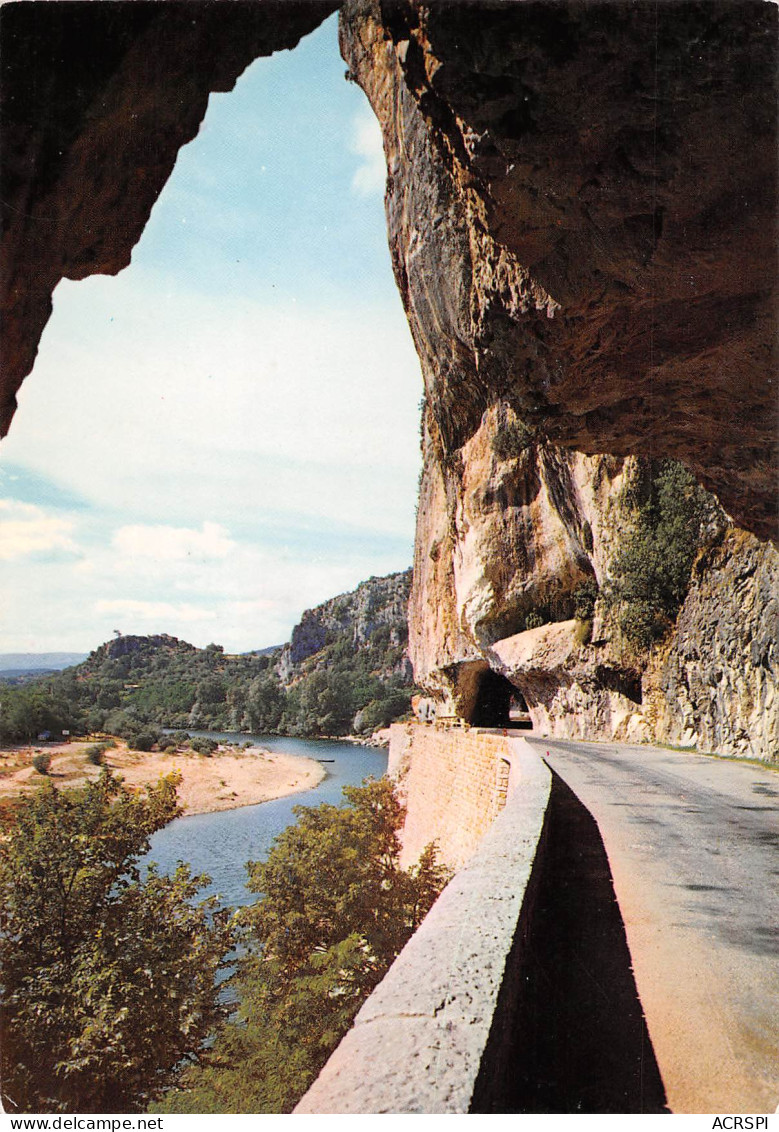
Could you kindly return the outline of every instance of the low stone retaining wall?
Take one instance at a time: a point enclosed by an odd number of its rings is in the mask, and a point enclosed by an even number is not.
[[[490,1093],[512,1069],[501,1063],[501,1032],[507,1025],[520,989],[506,985],[507,961],[520,945],[532,907],[534,883],[543,839],[552,777],[547,767],[524,740],[497,736],[510,769],[507,803],[465,866],[454,877],[383,980],[361,1008],[352,1027],[295,1111],[299,1113],[467,1113],[475,1105],[481,1112],[489,1109]]]
[[[405,723],[391,726],[388,774],[398,782],[399,793],[407,808],[401,860],[405,867],[416,861],[426,845],[435,839],[441,860],[454,869],[460,868],[470,857],[505,804],[509,785],[511,741],[504,732],[486,729],[453,727],[430,723]]]

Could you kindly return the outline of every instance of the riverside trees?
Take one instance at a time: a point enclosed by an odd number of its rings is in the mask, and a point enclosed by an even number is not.
[[[298,822],[279,835],[265,863],[249,863],[249,888],[262,897],[238,914],[240,937],[245,949],[235,980],[240,996],[239,1015],[224,1028],[200,1065],[184,1073],[180,1090],[167,1096],[159,1111],[200,1113],[221,1112],[288,1112],[294,1107],[350,1025],[358,1009],[427,912],[449,876],[430,845],[412,871],[401,869],[399,831],[405,814],[389,780],[382,780],[344,789],[344,806],[296,807]]]
[[[402,670],[405,644],[394,643],[387,625],[379,625],[365,642],[356,645],[348,635],[338,636],[304,661],[289,686],[282,681],[276,669],[277,656],[261,655],[227,656],[214,645],[202,650],[166,635],[122,638],[100,647],[78,667],[17,687],[0,684],[0,745],[30,741],[43,731],[81,734],[98,731],[117,735],[140,749],[149,750],[162,725],[176,728],[246,730],[306,736],[348,734],[356,727],[365,732],[388,723],[409,711],[413,687]]]
[[[295,807],[298,822],[279,835],[266,862],[249,864],[249,887],[260,899],[231,918],[211,901],[194,902],[207,877],[192,877],[184,865],[170,878],[140,865],[151,835],[178,814],[175,776],[140,794],[132,794],[105,769],[98,780],[80,789],[58,791],[49,783],[18,805],[0,849],[0,936],[3,1100],[7,1111],[142,1112],[172,1084],[181,1086],[163,1098],[162,1112],[283,1112],[292,1109],[349,1026],[357,1010],[427,912],[447,878],[431,846],[414,869],[406,872],[399,863],[402,806],[387,779],[346,788],[344,806]],[[232,982],[240,1001],[229,1022],[215,982],[236,939],[244,946]]]
[[[57,791],[50,783],[19,805],[7,837],[0,842],[0,962],[2,966],[2,1080],[5,1111],[139,1112],[170,1083],[183,1058],[195,1057],[222,1014],[214,981],[233,940],[226,913],[217,911],[213,900],[193,902],[208,877],[192,877],[184,865],[171,877],[141,871],[139,859],[148,849],[150,836],[178,814],[175,777],[164,779],[141,796],[132,794],[105,770],[98,781],[75,790]]]

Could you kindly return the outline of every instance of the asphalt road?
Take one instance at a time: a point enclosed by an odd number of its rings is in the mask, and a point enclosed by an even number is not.
[[[594,816],[603,839],[626,932],[638,991],[672,1113],[774,1113],[779,1105],[779,773],[744,764],[658,748],[527,738]]]

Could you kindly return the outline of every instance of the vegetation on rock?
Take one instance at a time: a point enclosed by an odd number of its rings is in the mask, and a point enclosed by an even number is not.
[[[714,517],[715,503],[685,467],[675,461],[663,461],[654,471],[645,485],[639,485],[643,495],[637,503],[634,525],[620,551],[611,562],[609,583],[603,588],[606,606],[614,611],[620,630],[633,645],[645,649],[666,635],[671,627],[688,591],[692,564],[700,546],[705,525]]]
[[[504,422],[492,438],[491,446],[496,457],[501,460],[507,460],[516,459],[537,440],[536,431],[519,418],[513,418]]]

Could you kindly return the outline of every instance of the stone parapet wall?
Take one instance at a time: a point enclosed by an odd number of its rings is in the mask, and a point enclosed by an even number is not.
[[[524,740],[431,731],[432,739],[415,743],[414,757],[421,749],[442,759],[458,745],[464,753],[503,749],[511,763],[508,801],[478,847],[444,891],[382,981],[357,1014],[355,1022],[295,1111],[299,1113],[457,1113],[499,1111],[490,1105],[506,1077],[516,1070],[508,1042],[495,1039],[509,1023],[522,988],[508,973],[517,967],[509,961],[522,944],[532,912],[544,844],[551,780],[550,770]]]
[[[426,845],[435,839],[442,860],[453,869],[460,868],[471,856],[505,804],[508,789],[513,740],[502,733],[475,728],[466,729],[438,724],[405,723],[393,725],[391,731],[388,772],[399,784],[399,792],[407,808],[403,840],[402,862],[405,866],[416,860]]]

